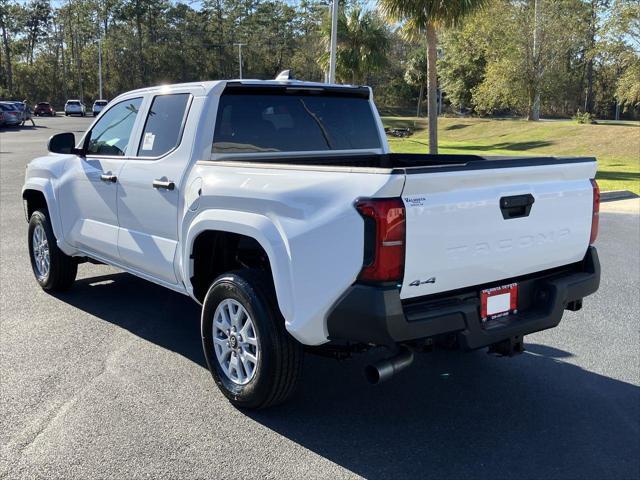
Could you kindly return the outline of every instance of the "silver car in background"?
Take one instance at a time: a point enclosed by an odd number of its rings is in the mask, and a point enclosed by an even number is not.
[[[100,99],[102,100],[96,100],[94,103],[92,108],[93,116],[97,116],[103,109],[108,103],[108,102],[109,101],[105,100]]]
[[[3,112],[4,121],[4,125],[10,126],[14,126],[21,125],[24,121],[24,115],[22,111],[18,108],[16,102],[0,102],[0,108]]]
[[[69,99],[65,104],[64,108],[65,116],[76,115],[85,116],[86,108],[84,104],[79,100],[75,100]]]

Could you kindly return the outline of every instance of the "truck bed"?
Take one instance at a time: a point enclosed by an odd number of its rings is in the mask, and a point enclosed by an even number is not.
[[[393,174],[411,174],[435,172],[520,167],[572,163],[595,162],[594,157],[564,157],[542,156],[489,156],[446,154],[409,154],[401,153],[341,155],[329,154],[321,156],[291,155],[280,155],[275,154],[266,156],[244,156],[243,162],[308,166],[329,166],[359,168],[376,168],[387,169]]]

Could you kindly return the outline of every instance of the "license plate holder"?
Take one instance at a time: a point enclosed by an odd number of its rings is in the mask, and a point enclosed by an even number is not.
[[[480,312],[481,320],[484,322],[508,315],[513,313],[517,313],[518,287],[518,283],[513,283],[506,285],[482,290],[480,294]]]

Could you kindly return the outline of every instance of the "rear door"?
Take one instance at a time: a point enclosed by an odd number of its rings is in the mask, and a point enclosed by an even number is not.
[[[178,209],[181,196],[181,183],[191,154],[191,143],[181,141],[192,99],[192,93],[184,92],[152,96],[141,133],[138,137],[133,156],[129,158],[120,175],[118,202],[119,229],[118,246],[121,258],[125,264],[138,271],[172,284],[177,283],[174,261],[178,239]]]
[[[484,284],[548,269],[580,261],[584,256],[589,243],[593,197],[590,179],[595,176],[596,165],[593,159],[578,161],[570,159],[530,160],[523,158],[518,161],[493,162],[476,169],[468,165],[460,168],[408,169],[403,194],[407,218],[406,259],[401,298],[410,298]],[[496,168],[483,168],[492,165]]]

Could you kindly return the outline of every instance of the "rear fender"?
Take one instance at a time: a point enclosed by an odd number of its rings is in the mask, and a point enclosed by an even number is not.
[[[203,212],[196,216],[190,224],[184,237],[182,256],[183,261],[181,266],[182,276],[189,295],[195,298],[190,280],[193,274],[194,268],[193,262],[190,257],[194,242],[200,233],[207,231],[221,231],[243,235],[255,239],[266,252],[270,263],[279,308],[287,324],[291,322],[293,315],[293,299],[290,266],[290,256],[287,244],[275,224],[268,218],[262,215],[245,212],[211,209]]]

